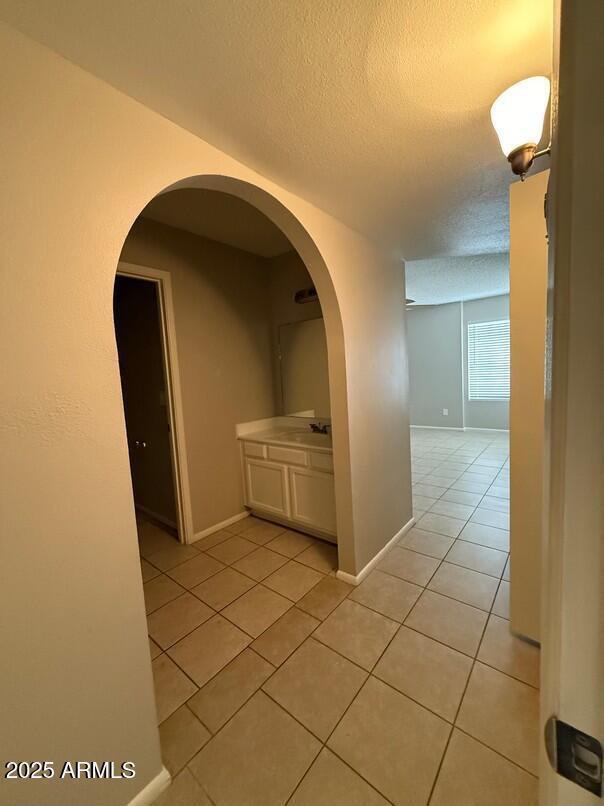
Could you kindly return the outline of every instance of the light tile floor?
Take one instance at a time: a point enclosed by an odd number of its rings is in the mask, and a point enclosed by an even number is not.
[[[187,548],[153,525],[141,521],[138,531],[162,754],[174,781],[157,802],[160,806],[269,806],[288,803],[297,806],[428,806],[537,806],[538,650],[511,636],[507,619],[509,526],[507,435],[411,429],[415,526],[356,589],[336,579],[336,547],[250,517]]]

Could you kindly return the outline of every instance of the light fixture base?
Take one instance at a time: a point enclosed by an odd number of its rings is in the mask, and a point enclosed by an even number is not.
[[[508,160],[511,165],[513,173],[520,176],[523,179],[533,163],[537,152],[537,144],[529,143],[518,147],[508,154]]]

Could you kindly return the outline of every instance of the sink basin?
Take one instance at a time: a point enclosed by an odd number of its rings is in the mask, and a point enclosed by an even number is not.
[[[328,448],[332,448],[332,442],[331,435],[312,432],[308,430],[290,430],[274,437],[275,441],[292,442],[307,445]]]

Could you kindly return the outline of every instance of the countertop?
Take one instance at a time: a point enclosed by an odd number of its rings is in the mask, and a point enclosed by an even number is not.
[[[260,431],[237,436],[239,440],[297,448],[304,448],[329,453],[333,453],[331,434],[314,433],[310,429],[294,428],[285,429],[283,428],[272,429]]]

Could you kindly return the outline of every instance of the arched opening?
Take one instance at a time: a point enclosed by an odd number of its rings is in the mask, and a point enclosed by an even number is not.
[[[323,338],[327,371],[321,405],[307,407],[309,396],[299,395],[295,401],[291,382],[284,389],[284,377],[277,367],[280,400],[271,414],[284,415],[295,413],[306,414],[311,418],[332,420],[337,462],[340,466],[337,476],[348,477],[344,367],[342,327],[333,285],[324,261],[308,234],[280,202],[259,188],[228,177],[206,176],[190,178],[166,188],[147,205],[136,220],[148,218],[178,229],[200,234],[207,239],[233,243],[225,229],[236,235],[240,225],[236,220],[224,221],[224,215],[245,213],[245,207],[256,212],[259,220],[245,221],[243,228],[248,230],[239,241],[235,237],[235,247],[247,251],[251,225],[262,225],[261,218],[279,234],[284,244],[271,245],[278,254],[290,252],[296,263],[299,302],[311,302],[308,306],[293,306],[293,291],[288,312],[283,314],[278,326],[310,320],[320,319],[325,332]],[[176,375],[174,386],[180,387],[170,272],[162,272],[163,255],[139,253],[130,261],[128,249],[122,251],[118,276],[119,285],[144,286],[132,280],[153,280],[156,285],[162,332],[167,364],[172,363]],[[238,201],[240,206],[220,211],[211,223],[199,221],[208,210],[208,195]],[[183,542],[191,542],[199,530],[191,521],[191,513],[185,513],[181,537]],[[351,535],[349,519],[345,513],[346,507],[338,504],[338,533]],[[185,442],[184,430],[178,422],[178,412],[168,412],[168,421],[174,436]],[[178,220],[184,208],[195,196],[195,190],[206,195],[198,210],[188,210],[185,221]],[[307,381],[319,371],[324,373],[325,367],[303,367]],[[189,486],[184,472],[184,478],[175,479],[175,498],[178,505],[179,487]],[[169,410],[170,382],[160,393],[168,399],[162,404]],[[166,206],[162,202],[180,194],[179,202]],[[197,226],[191,227],[191,218],[200,213]],[[297,345],[298,354],[305,343],[301,335]],[[314,297],[304,297],[310,287],[316,292]],[[279,358],[283,358],[278,345],[272,345]],[[143,446],[144,456],[145,439],[136,439],[136,444]],[[347,498],[341,489],[336,494],[339,499]],[[163,209],[158,213],[154,205],[157,201]],[[309,344],[317,343],[317,339],[306,337]],[[172,390],[175,396],[179,396],[179,388]],[[283,398],[290,391],[290,400]],[[186,454],[186,444],[180,448]],[[204,530],[211,524],[203,523]]]
[[[252,641],[267,664],[276,662],[270,640],[271,630],[289,631],[288,611],[306,598],[309,610],[316,606],[308,596],[320,585],[348,587],[332,578],[338,567],[337,547],[351,550],[352,534],[338,484],[341,467],[346,490],[348,461],[342,327],[335,293],[325,262],[307,232],[283,205],[259,188],[226,177],[208,176],[189,179],[169,187],[146,206],[129,233],[119,262],[115,291],[117,338],[135,502],[140,513],[139,538],[160,734],[191,718],[191,709],[210,732],[218,726],[206,701],[207,686],[224,668],[247,663],[244,651]],[[171,538],[152,504],[137,501],[136,461],[154,448],[151,440],[131,427],[127,396],[127,363],[135,367],[132,398],[153,399],[157,421],[169,426],[160,450],[164,462],[171,462],[174,512],[170,518],[181,544]],[[226,196],[231,237],[248,224],[247,207],[270,223],[269,242],[275,243],[276,254],[264,256],[258,244],[244,248],[241,233],[229,243],[224,217],[214,215]],[[136,321],[156,326],[156,332],[138,339],[129,358],[127,315],[142,288],[149,313]],[[152,352],[164,365],[152,375],[157,388],[147,392],[135,351]],[[195,204],[195,194],[203,198],[198,225],[178,219],[184,205]],[[280,482],[287,512],[269,502]],[[319,521],[333,496],[333,527]],[[224,500],[238,500],[242,493],[245,509],[224,510]],[[284,369],[286,345],[292,346],[291,365]],[[236,450],[237,479],[229,471]],[[312,359],[295,380],[302,359]],[[307,395],[309,382],[318,396]],[[315,623],[310,611],[303,621]],[[318,300],[306,293],[314,287]],[[325,384],[316,382],[324,370]]]
[[[230,176],[212,175],[193,176],[179,181],[163,189],[153,198],[158,198],[177,190],[188,189],[198,189],[226,194],[249,204],[278,228],[291,245],[306,269],[317,292],[325,328],[328,359],[329,392],[336,484],[335,495],[337,503],[337,530],[341,567],[354,568],[354,549],[352,519],[352,511],[346,379],[343,330],[339,306],[330,273],[325,262],[314,241],[299,221],[279,200],[259,187]]]

